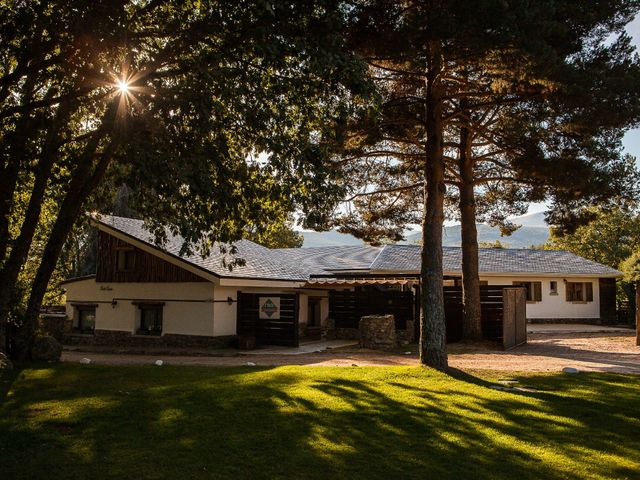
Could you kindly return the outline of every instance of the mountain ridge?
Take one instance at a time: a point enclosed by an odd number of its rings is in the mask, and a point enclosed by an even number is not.
[[[549,235],[549,228],[544,221],[544,211],[511,219],[516,225],[523,225],[510,236],[501,237],[498,227],[491,227],[485,224],[477,224],[478,242],[494,242],[498,240],[507,248],[527,248],[545,243]],[[365,243],[351,235],[338,232],[334,229],[326,232],[300,231],[304,238],[303,248],[348,245],[361,245]],[[443,227],[443,246],[461,246],[461,228],[459,224]],[[418,243],[421,238],[421,231],[417,230],[405,235],[406,240],[398,243],[402,244],[409,244]]]

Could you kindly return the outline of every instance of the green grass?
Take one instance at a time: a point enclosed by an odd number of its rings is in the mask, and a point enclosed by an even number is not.
[[[455,378],[421,368],[354,367],[350,368],[283,367],[275,368],[115,367],[60,365],[27,368],[3,375],[0,388],[0,479],[198,478],[348,478],[387,479],[508,478],[517,480],[539,478],[640,478],[640,377],[608,374],[547,375],[520,377],[521,384],[540,391],[526,394],[491,390],[485,381],[462,375]]]

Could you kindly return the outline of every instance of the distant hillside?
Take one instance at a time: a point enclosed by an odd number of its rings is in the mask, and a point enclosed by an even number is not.
[[[533,245],[539,245],[545,243],[549,234],[549,229],[544,220],[544,213],[542,212],[514,218],[513,222],[523,226],[509,237],[501,237],[498,229],[482,224],[477,225],[479,242],[493,242],[498,240],[506,246],[512,248],[527,248]],[[363,245],[362,241],[350,235],[331,230],[326,232],[303,231],[304,241],[303,247],[314,247],[344,245]],[[460,224],[444,227],[443,236],[443,245],[448,246],[460,246],[461,242],[460,233]],[[421,237],[421,231],[415,231],[408,234],[404,243],[417,243]]]
[[[329,246],[352,245],[363,245],[362,241],[348,234],[343,234],[333,230],[325,232],[307,231],[300,232],[304,238],[303,248],[308,247],[322,247]]]
[[[533,245],[539,245],[545,243],[549,235],[549,231],[548,227],[523,226],[510,236],[506,237],[501,237],[498,228],[490,227],[484,224],[477,224],[478,242],[493,242],[498,240],[504,245],[510,248],[527,248]],[[453,226],[445,227],[443,233],[443,245],[448,246],[461,246],[461,228],[459,224]],[[407,236],[407,243],[415,243],[421,239],[421,232],[417,232]]]

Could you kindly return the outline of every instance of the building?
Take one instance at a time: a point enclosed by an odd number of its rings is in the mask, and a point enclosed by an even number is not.
[[[319,338],[322,329],[330,325],[336,330],[354,328],[360,315],[370,313],[393,313],[396,317],[396,329],[406,332],[407,340],[413,339],[418,316],[420,249],[418,245],[351,246],[292,249],[269,249],[244,239],[234,244],[234,255],[216,245],[207,257],[182,253],[182,239],[169,233],[166,244],[157,247],[142,221],[110,216],[97,216],[93,222],[99,231],[97,271],[95,276],[71,279],[63,283],[67,293],[68,343],[145,345],[149,342],[181,346],[217,346],[230,343],[238,336],[257,336],[260,343],[297,345],[300,338]],[[621,275],[618,271],[564,251],[480,249],[481,282],[487,286],[525,286],[527,294],[526,314],[529,321],[609,323],[615,316],[615,279]],[[460,248],[446,247],[444,251],[445,290],[455,290],[461,278],[461,252]],[[244,264],[228,268],[234,258],[243,258]]]

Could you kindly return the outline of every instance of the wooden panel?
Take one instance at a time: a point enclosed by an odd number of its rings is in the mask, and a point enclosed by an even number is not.
[[[506,286],[498,285],[480,286],[481,306],[481,315],[483,339],[502,342],[503,338],[503,290]],[[445,313],[447,333],[447,342],[455,342],[461,340],[463,333],[463,296],[461,287],[452,286],[443,287],[445,306]]]
[[[360,317],[368,315],[394,315],[396,329],[406,330],[407,322],[414,319],[414,295],[412,291],[362,289],[351,291],[339,291],[333,290],[329,292],[329,316],[334,320],[336,328],[359,328]]]
[[[101,231],[99,237],[96,278],[96,282],[202,282],[206,280],[194,274],[113,236]],[[118,271],[118,250],[124,248],[133,249],[135,257],[133,269],[126,271]]]
[[[292,294],[252,294],[239,292],[237,306],[237,334],[245,336],[255,336],[257,345],[271,345],[298,346],[298,295]],[[259,319],[259,297],[265,296],[280,297],[280,319]]]
[[[527,343],[527,329],[526,306],[526,292],[522,289],[516,292],[516,299],[515,320],[515,345],[518,346]]]
[[[603,324],[613,324],[617,323],[616,298],[616,280],[612,278],[600,278],[599,281],[600,309],[600,318]]]
[[[515,323],[516,315],[516,290],[512,289],[504,289],[503,296],[503,345],[505,349],[513,348],[516,344],[516,327]]]

